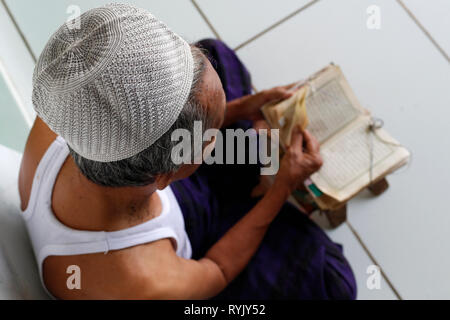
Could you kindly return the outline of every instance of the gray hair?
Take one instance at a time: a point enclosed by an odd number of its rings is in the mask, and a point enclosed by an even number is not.
[[[200,104],[197,98],[203,73],[206,65],[206,58],[198,47],[191,46],[191,50],[194,62],[194,76],[189,97],[177,119],[168,131],[161,136],[155,143],[143,151],[129,158],[123,160],[111,162],[100,162],[91,160],[84,158],[78,154],[69,147],[71,156],[83,175],[91,181],[99,185],[110,187],[141,186],[147,185],[153,183],[156,175],[174,172],[181,166],[175,164],[171,159],[171,153],[172,149],[178,142],[171,139],[172,132],[177,129],[186,129],[193,133],[194,125],[194,121],[202,121],[204,130],[208,129],[210,125],[208,117],[204,109]]]

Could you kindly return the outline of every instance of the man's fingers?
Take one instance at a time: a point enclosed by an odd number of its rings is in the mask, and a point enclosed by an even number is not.
[[[293,92],[290,91],[282,87],[278,87],[270,90],[269,91],[266,97],[269,101],[274,100],[283,100],[288,98],[292,96]]]
[[[316,138],[307,130],[304,130],[303,132],[303,136],[305,140],[306,144],[306,150],[311,153],[318,153],[320,149],[320,145]]]
[[[292,83],[288,85],[282,87],[284,88],[290,92],[294,92],[301,88],[304,85],[301,85],[301,82],[294,82],[296,83]]]
[[[288,90],[293,89],[298,83],[299,82],[295,82],[284,86],[283,87]]]
[[[291,143],[289,147],[294,149],[297,150],[302,151],[303,139],[302,131],[300,127],[299,126],[295,126],[293,129],[291,137]]]

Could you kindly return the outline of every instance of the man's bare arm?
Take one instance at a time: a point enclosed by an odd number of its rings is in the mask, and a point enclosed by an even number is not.
[[[215,296],[223,290],[245,267],[259,246],[269,226],[290,194],[288,188],[281,186],[277,187],[273,186],[255,207],[242,218],[206,253],[205,257],[197,261],[177,257],[173,251],[164,258],[165,268],[158,273],[158,278],[165,280],[158,284],[153,283],[149,289],[151,294],[150,298],[165,299],[203,299]]]
[[[217,243],[213,245],[203,258],[197,261],[179,258],[173,250],[165,250],[161,257],[161,263],[164,267],[158,269],[148,291],[148,298],[171,299],[204,299],[217,295],[244,269],[258,248],[269,226],[280,210],[287,198],[296,187],[309,176],[320,168],[321,162],[318,143],[308,132],[300,133],[297,128],[293,135],[292,144],[288,149],[281,163],[281,167],[274,184],[256,206],[237,222]],[[305,151],[303,151],[303,136],[305,140]]]

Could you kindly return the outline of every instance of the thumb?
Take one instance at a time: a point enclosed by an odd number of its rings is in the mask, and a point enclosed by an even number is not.
[[[291,134],[291,143],[289,147],[294,149],[301,150],[302,150],[303,144],[303,136],[302,131],[299,125],[296,125],[293,129],[292,133]]]
[[[294,92],[293,92],[281,87],[277,88],[275,88],[268,91],[266,97],[267,101],[278,100],[283,100],[288,98],[292,96]]]
[[[320,145],[316,138],[307,130],[304,130],[303,134],[308,152],[317,153],[318,153],[320,149]]]

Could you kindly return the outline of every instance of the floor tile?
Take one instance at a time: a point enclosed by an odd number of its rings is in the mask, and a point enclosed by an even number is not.
[[[29,132],[29,128],[24,118],[10,92],[7,86],[2,75],[0,73],[0,144],[6,146],[22,153],[24,149],[25,143]]]
[[[284,0],[280,2],[269,0],[247,0],[243,1],[237,0],[229,0],[225,1],[213,0],[195,0],[198,4],[220,36],[225,41],[233,48],[246,41],[257,34],[310,2],[310,0]]]
[[[2,45],[0,45],[0,75],[7,77],[9,89],[13,91],[17,103],[30,127],[34,119],[35,113],[32,106],[31,95],[32,97],[32,76],[35,64],[33,58],[22,39],[18,31],[3,5],[3,2],[0,2],[0,38],[2,41]]]
[[[450,298],[450,256],[443,254],[450,251],[450,217],[446,199],[449,187],[450,142],[448,138],[448,119],[450,115],[450,66],[398,3],[390,0],[378,1],[381,11],[381,30],[368,29],[366,25],[367,16],[366,9],[374,2],[363,0],[334,1],[323,0],[241,49],[237,52],[252,73],[256,88],[261,89],[298,80],[307,76],[332,61],[340,65],[363,106],[372,110],[373,114],[384,120],[386,129],[412,151],[412,164],[389,177],[391,185],[389,191],[375,199],[365,193],[349,204],[349,219],[402,298]]]
[[[367,282],[368,278],[371,274],[367,274],[367,268],[373,264],[366,252],[363,249],[357,239],[345,223],[336,229],[327,232],[331,239],[337,243],[343,245],[345,255],[352,267],[357,283],[357,300],[397,300],[397,298],[385,279],[381,275],[380,287],[369,289]]]
[[[446,0],[430,0],[426,1],[420,0],[403,0],[403,2],[406,6],[430,34],[443,50],[446,52],[447,56],[450,56],[450,1]]]
[[[3,194],[7,190],[11,188],[17,189],[18,174],[20,166],[21,158],[21,153],[18,152],[1,144],[0,145],[0,166],[1,164],[0,173],[0,194]]]
[[[65,13],[70,5],[78,5],[82,12],[112,2],[109,0],[60,0],[56,1],[52,0],[42,0],[37,4],[30,4],[30,0],[7,0],[6,2],[10,8],[17,22],[34,51],[35,55],[39,55],[49,38],[72,14]],[[190,0],[173,0],[169,1],[151,0],[133,0],[126,2],[149,10],[156,16],[163,21],[174,31],[178,33],[188,41],[193,42],[201,38],[214,36]]]
[[[3,246],[0,242],[0,300],[12,300],[23,299],[20,294],[17,288],[18,286],[15,280],[10,267],[8,264],[8,257],[4,254]]]

